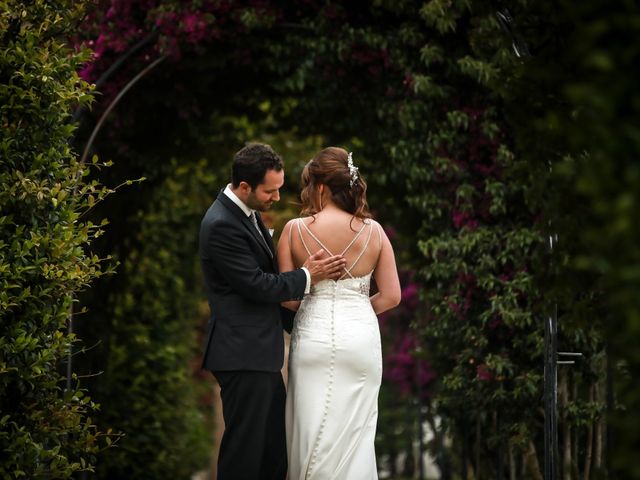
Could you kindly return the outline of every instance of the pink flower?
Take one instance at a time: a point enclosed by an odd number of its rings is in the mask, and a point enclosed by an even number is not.
[[[417,283],[410,283],[402,289],[401,296],[401,302],[404,306],[410,310],[415,310],[419,303],[419,291]]]
[[[450,302],[448,305],[451,310],[456,314],[459,315],[461,312],[461,307],[458,303]]]
[[[78,72],[79,77],[83,80],[89,83],[91,82],[91,69],[88,65]]]
[[[478,228],[479,225],[477,220],[471,217],[471,213],[457,210],[454,210],[452,216],[453,221],[455,229],[460,229],[464,227],[470,230],[474,230]]]
[[[452,217],[455,228],[460,229],[465,222],[468,217],[468,213],[456,210],[454,210],[453,213]]]
[[[414,84],[414,78],[411,74],[407,73],[406,72],[405,77],[403,83],[406,87],[409,90],[413,90]]]
[[[496,316],[489,322],[488,326],[490,329],[494,329],[502,325],[504,323],[503,322],[500,318]]]
[[[184,31],[190,33],[194,31],[198,28],[199,24],[199,16],[193,13],[188,13],[183,17],[182,22],[184,26]]]
[[[482,381],[488,381],[492,380],[493,376],[486,365],[487,364],[480,364],[479,366],[478,364],[476,371],[478,379]]]
[[[506,273],[501,273],[503,274],[498,275],[498,279],[501,281],[505,282],[509,281],[514,277],[510,274]]]
[[[111,46],[114,51],[119,53],[120,52],[124,52],[127,48],[127,42],[122,37],[118,37],[112,42]]]

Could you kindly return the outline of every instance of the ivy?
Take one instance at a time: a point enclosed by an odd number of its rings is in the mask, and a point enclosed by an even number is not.
[[[76,72],[89,55],[86,50],[74,51],[65,44],[64,37],[82,16],[82,8],[73,2],[62,1],[26,3],[17,1],[2,1],[0,5],[0,69],[2,80],[0,87],[0,148],[2,160],[0,170],[0,285],[0,449],[3,453],[0,474],[5,478],[69,478],[74,472],[93,471],[97,452],[109,441],[110,432],[100,432],[90,418],[99,407],[83,390],[75,374],[68,389],[59,371],[77,337],[67,331],[70,312],[77,307],[76,295],[97,278],[111,271],[105,260],[90,252],[89,245],[103,233],[104,222],[93,223],[84,216],[93,204],[105,198],[112,191],[85,179],[90,170],[101,166],[97,160],[91,165],[79,164],[69,144],[74,128],[69,122],[71,109],[89,103],[92,99],[90,86],[81,81]]]

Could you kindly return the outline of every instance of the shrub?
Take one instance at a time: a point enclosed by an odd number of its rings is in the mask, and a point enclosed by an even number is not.
[[[101,259],[87,251],[87,245],[101,233],[100,227],[84,220],[82,214],[110,192],[85,178],[90,168],[79,163],[69,144],[75,127],[68,121],[72,109],[91,100],[90,88],[76,74],[80,64],[88,59],[87,51],[74,51],[66,46],[64,38],[83,13],[75,1],[24,2],[9,0],[0,2],[0,203],[2,210],[0,216],[0,352],[0,449],[3,453],[0,474],[5,478],[67,478],[75,471],[92,470],[100,435],[89,416],[97,407],[81,390],[76,380],[66,387],[59,368],[76,338],[66,331],[75,295],[109,269],[101,269]]]

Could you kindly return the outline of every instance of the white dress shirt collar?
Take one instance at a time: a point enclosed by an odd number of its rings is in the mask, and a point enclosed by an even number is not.
[[[235,193],[231,190],[232,184],[228,184],[225,189],[223,193],[228,197],[244,212],[247,217],[250,217],[254,210],[249,208],[243,201],[239,199]]]

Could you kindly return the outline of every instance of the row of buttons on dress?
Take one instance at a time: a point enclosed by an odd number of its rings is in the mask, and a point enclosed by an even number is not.
[[[309,479],[317,459],[318,451],[319,446],[326,422],[332,393],[332,388],[334,377],[334,370],[336,349],[335,336],[335,307],[338,282],[333,282],[333,296],[331,308],[331,354],[329,366],[329,376],[327,392],[322,419],[318,435],[314,447],[311,460],[306,473],[305,479]]]

